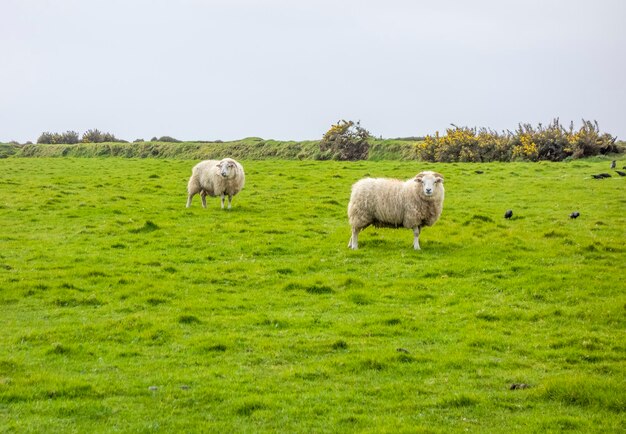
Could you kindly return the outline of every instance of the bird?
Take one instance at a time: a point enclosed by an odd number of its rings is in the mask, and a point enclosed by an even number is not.
[[[577,211],[575,211],[571,213],[570,216],[571,219],[575,219],[580,216],[580,213]]]
[[[626,176],[626,173],[621,171],[616,171],[616,174],[617,172],[619,176]]]
[[[602,174],[598,175],[592,174],[591,176],[595,179],[602,179],[605,177],[601,175]]]
[[[512,217],[513,213],[513,211],[511,210],[507,210],[504,215],[504,216],[506,219],[510,219]]]
[[[475,173],[478,174],[482,174],[485,173],[481,170],[475,170]]]
[[[611,163],[611,169],[615,169],[616,167],[616,160],[613,160]]]
[[[605,178],[611,178],[611,175],[608,173],[602,173],[598,175],[602,177]]]

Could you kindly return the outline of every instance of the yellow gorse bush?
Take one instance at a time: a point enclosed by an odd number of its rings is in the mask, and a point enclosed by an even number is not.
[[[573,122],[567,130],[555,119],[547,126],[539,124],[536,128],[529,124],[520,124],[515,132],[508,131],[498,132],[485,128],[477,129],[452,125],[442,137],[437,131],[434,136],[426,136],[424,141],[416,145],[416,153],[419,158],[426,161],[449,162],[475,162],[520,160],[531,161],[547,160],[552,161],[560,161],[566,158],[579,158],[619,151],[615,144],[616,138],[607,133],[601,134],[597,122],[584,121],[579,131],[574,131]]]
[[[351,161],[367,159],[368,155],[370,133],[360,125],[360,121],[356,122],[352,121],[341,120],[333,124],[323,137],[319,144],[320,151],[316,158],[323,160],[333,159],[334,160],[347,160]]]
[[[536,143],[534,143],[532,137],[528,134],[522,134],[519,138],[519,145],[515,146],[512,154],[514,158],[519,158],[532,161],[536,161],[538,157],[538,147]]]

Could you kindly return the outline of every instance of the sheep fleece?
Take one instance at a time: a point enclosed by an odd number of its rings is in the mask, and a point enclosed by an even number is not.
[[[188,183],[188,196],[187,208],[191,203],[191,198],[196,194],[213,196],[228,195],[230,205],[230,198],[235,195],[244,187],[245,181],[245,174],[242,165],[234,160],[227,158],[220,161],[216,160],[206,160],[199,163],[193,167],[191,176]],[[218,165],[221,162],[231,162],[235,164],[235,176],[228,178],[224,178],[220,175]],[[203,197],[203,206],[205,205]],[[222,208],[223,206],[223,198],[222,200]]]
[[[396,179],[376,178],[366,178],[354,183],[348,210],[349,222],[354,227],[361,229],[373,224],[378,227],[393,227],[420,228],[426,226],[432,226],[439,218],[442,212],[444,191],[442,184],[437,188],[434,195],[426,198],[421,192],[420,185],[413,178],[404,182]]]

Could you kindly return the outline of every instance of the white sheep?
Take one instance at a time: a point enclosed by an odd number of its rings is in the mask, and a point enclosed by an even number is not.
[[[348,210],[349,221],[352,228],[352,234],[348,247],[352,249],[358,249],[358,236],[359,232],[369,226],[398,228],[403,226],[414,230],[414,239],[413,246],[415,250],[420,250],[419,237],[421,229],[425,226],[432,226],[439,218],[443,209],[444,191],[442,174],[430,171],[425,171],[406,181],[383,178],[367,178],[360,180],[353,185]]]
[[[242,165],[236,161],[230,158],[225,158],[220,161],[216,160],[206,160],[199,163],[193,167],[191,176],[188,183],[188,197],[186,207],[189,208],[194,195],[200,194],[202,202],[202,206],[206,209],[206,196],[221,196],[221,208],[224,209],[225,196],[228,195],[228,209],[231,209],[232,198],[244,187],[245,179],[245,174]]]

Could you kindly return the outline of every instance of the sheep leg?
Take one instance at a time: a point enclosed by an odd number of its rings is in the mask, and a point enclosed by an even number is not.
[[[348,247],[354,250],[358,249],[358,235],[360,231],[360,230],[354,227],[352,229],[352,235],[349,242]]]
[[[203,190],[200,195],[201,195],[202,204],[203,208],[205,208],[207,207],[206,202],[206,194]]]
[[[193,196],[195,195],[190,193],[188,196],[186,207],[187,208],[189,208],[191,204]]]
[[[416,227],[418,228],[414,228],[414,239],[413,246],[415,250],[420,250],[419,237],[420,231],[420,227]]]
[[[221,209],[224,209],[225,198],[225,194],[223,192],[221,195]]]
[[[228,209],[230,210],[232,206],[232,200],[233,196],[232,195],[228,195]]]

